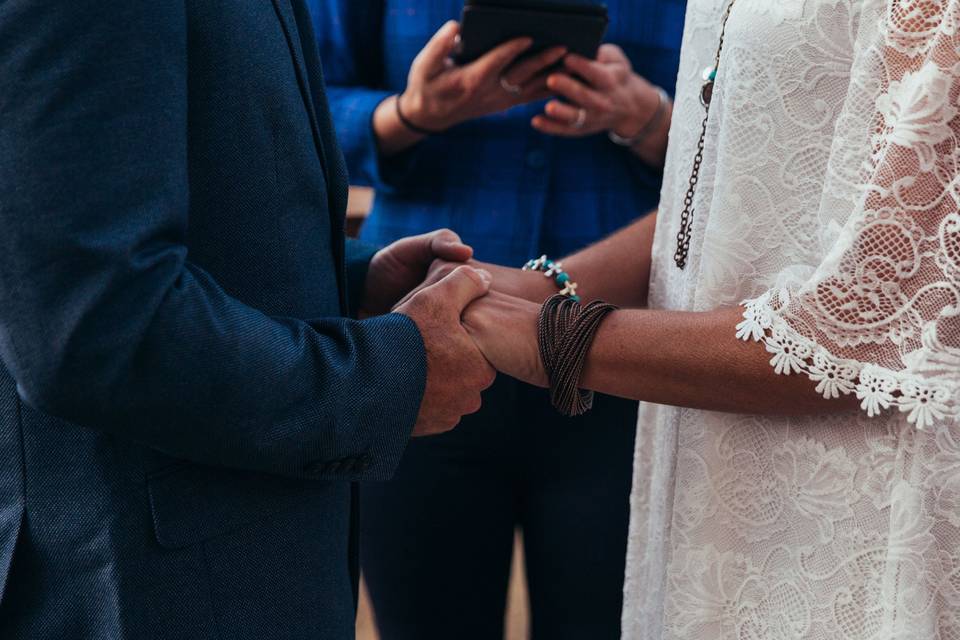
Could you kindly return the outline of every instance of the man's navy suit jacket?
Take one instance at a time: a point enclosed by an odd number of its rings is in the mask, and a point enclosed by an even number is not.
[[[371,251],[343,242],[346,174],[331,124],[313,34],[301,0],[160,1],[0,0],[0,358],[0,639],[340,639],[353,637],[357,572],[352,481],[390,477],[419,412],[426,367],[421,336],[410,319],[394,314],[363,322],[348,319],[348,291],[361,288]]]

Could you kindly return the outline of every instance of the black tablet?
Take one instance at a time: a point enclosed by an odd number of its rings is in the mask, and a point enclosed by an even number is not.
[[[564,46],[571,52],[590,58],[594,58],[606,32],[609,20],[607,7],[599,3],[569,0],[466,0],[461,19],[461,44],[455,57],[456,63],[465,64],[475,60],[502,43],[518,37],[531,37],[535,41],[527,55],[555,46]]]

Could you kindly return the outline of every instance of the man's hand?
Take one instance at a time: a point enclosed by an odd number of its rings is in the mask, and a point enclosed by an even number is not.
[[[539,351],[538,326],[541,304],[496,292],[491,293],[471,304],[463,314],[463,325],[486,359],[499,371],[534,386],[547,387],[549,383]]]
[[[363,303],[360,309],[360,318],[385,314],[404,297],[423,282],[430,266],[437,258],[459,264],[471,259],[473,249],[462,243],[457,234],[449,230],[443,229],[426,234],[402,239],[379,251],[371,261],[366,281]]]
[[[512,268],[471,260],[469,266],[489,272],[493,277],[492,291],[501,293],[539,303],[545,300],[558,291],[553,279],[544,277],[543,273]],[[451,262],[441,259],[437,259],[431,265],[422,283],[402,300],[401,304],[422,289],[429,287],[443,279],[462,264]]]
[[[492,278],[487,272],[462,265],[433,286],[421,290],[397,307],[396,312],[406,315],[416,323],[424,340],[427,357],[427,375],[426,388],[413,436],[422,436],[439,434],[453,429],[465,415],[476,412],[481,407],[481,392],[492,384],[496,374],[461,324],[462,311],[475,300],[488,294]]]

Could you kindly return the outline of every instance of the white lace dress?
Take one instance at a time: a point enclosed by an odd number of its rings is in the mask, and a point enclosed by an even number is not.
[[[640,410],[622,633],[626,639],[960,640],[960,425],[955,421],[960,383],[960,217],[958,213],[960,30],[960,0],[736,0],[730,18],[708,126],[688,265],[682,272],[672,262],[682,205],[704,113],[698,99],[702,71],[714,61],[725,0],[690,0],[663,196],[655,242],[651,307],[702,311],[750,300],[739,337],[763,342],[778,372],[805,376],[827,398],[856,393],[864,411],[812,418],[770,418],[643,405]]]

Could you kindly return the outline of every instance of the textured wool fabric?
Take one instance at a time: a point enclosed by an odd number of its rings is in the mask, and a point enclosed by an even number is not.
[[[15,383],[8,373],[0,366],[0,462],[0,521],[0,602],[2,602],[10,565],[22,522],[23,508],[23,499],[22,448],[19,436],[19,402],[16,395]]]
[[[0,4],[0,229],[0,584],[7,583],[0,606],[0,638],[138,638],[351,638],[357,577],[353,480],[388,478],[394,471],[417,415],[425,377],[424,345],[413,322],[397,314],[362,322],[347,318],[373,249],[343,242],[347,171],[333,133],[315,41],[301,0],[238,1],[227,10],[202,2],[139,4],[13,0]]]

